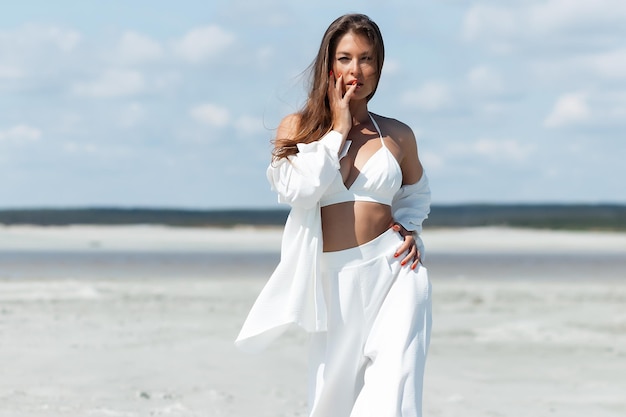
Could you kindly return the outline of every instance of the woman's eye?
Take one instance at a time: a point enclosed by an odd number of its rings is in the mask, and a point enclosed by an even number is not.
[[[349,58],[347,57],[342,57],[338,58],[338,60],[343,62],[348,61],[349,61]]]

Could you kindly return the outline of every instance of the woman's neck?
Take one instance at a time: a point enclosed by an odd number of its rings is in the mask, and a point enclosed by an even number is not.
[[[367,101],[365,100],[355,102],[350,102],[350,110],[352,117],[353,121],[353,125],[357,125],[366,122],[370,120],[369,112],[367,106]]]

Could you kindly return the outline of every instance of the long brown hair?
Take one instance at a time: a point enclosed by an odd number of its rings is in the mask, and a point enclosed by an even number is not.
[[[297,143],[310,143],[318,140],[332,129],[332,117],[329,102],[327,95],[330,71],[338,42],[344,35],[350,32],[367,37],[372,44],[376,61],[378,78],[373,90],[366,98],[369,102],[376,90],[382,69],[384,58],[384,46],[382,36],[379,27],[368,16],[361,14],[347,14],[338,18],[329,26],[324,35],[316,58],[308,69],[311,75],[308,97],[305,105],[297,114],[299,118],[298,128],[294,137],[288,138],[277,138],[274,142],[273,159],[276,160],[297,154]]]

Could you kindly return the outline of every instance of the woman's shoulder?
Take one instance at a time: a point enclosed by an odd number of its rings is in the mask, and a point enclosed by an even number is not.
[[[277,137],[291,137],[294,132],[298,129],[301,119],[301,114],[297,113],[289,114],[282,119],[277,129]]]
[[[395,140],[402,142],[408,141],[411,142],[415,142],[415,136],[412,129],[406,124],[396,119],[372,113],[380,127],[382,132],[384,136],[389,136]]]

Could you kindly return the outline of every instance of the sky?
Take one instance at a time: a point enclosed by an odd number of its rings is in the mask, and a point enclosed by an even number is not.
[[[291,0],[240,1],[88,0],[27,0],[4,5],[0,17],[0,208],[91,207],[144,207],[210,209],[279,207],[264,174],[270,160],[271,140],[282,117],[299,109],[306,98],[306,70],[316,54],[324,31],[337,16],[353,12],[365,13],[378,23],[385,41],[386,57],[379,88],[368,106],[372,112],[401,120],[412,128],[418,141],[419,155],[430,180],[433,204],[492,203],[626,203],[626,2],[622,0],[536,0],[331,1],[300,2]]]

